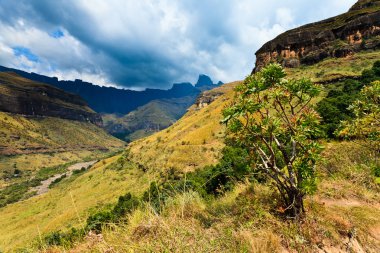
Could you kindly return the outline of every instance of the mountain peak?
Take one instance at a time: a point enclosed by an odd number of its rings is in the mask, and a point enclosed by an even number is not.
[[[200,74],[197,82],[195,85],[195,87],[213,86],[213,82],[209,76],[202,74]]]

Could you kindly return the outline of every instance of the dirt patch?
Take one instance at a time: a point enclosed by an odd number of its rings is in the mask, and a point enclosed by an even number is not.
[[[83,167],[86,168],[96,163],[96,161],[91,161],[89,162],[83,162],[79,163],[69,166],[66,173],[58,174],[55,175],[41,182],[41,185],[35,187],[30,190],[32,191],[36,191],[36,194],[37,196],[45,193],[48,192],[49,188],[50,185],[57,179],[65,175],[67,176],[65,177],[70,177],[73,173],[74,171],[81,170]]]

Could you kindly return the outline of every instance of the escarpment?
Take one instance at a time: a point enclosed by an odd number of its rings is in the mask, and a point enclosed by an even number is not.
[[[88,107],[86,102],[81,97],[64,91],[46,84],[35,82],[21,77],[16,74],[7,72],[0,73],[0,111],[36,117],[41,116],[46,116],[92,123],[98,126],[102,126],[102,120],[100,116]]]
[[[288,68],[298,67],[302,65],[309,65],[317,63],[329,57],[345,57],[364,50],[372,50],[380,48],[380,0],[360,0],[346,13],[332,18],[300,27],[286,32],[280,35],[273,40],[268,42],[256,52],[256,66],[253,72],[257,72],[268,63],[273,62],[277,62]]]

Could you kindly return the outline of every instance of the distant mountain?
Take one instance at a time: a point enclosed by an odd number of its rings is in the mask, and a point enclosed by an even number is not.
[[[312,65],[330,57],[339,58],[350,56],[360,51],[380,49],[380,0],[360,0],[347,12],[341,15],[318,22],[302,26],[284,33],[262,46],[256,53],[256,66],[253,72],[257,71],[270,62],[279,62],[284,66],[290,68],[298,67],[301,65]]]
[[[80,97],[57,88],[46,84],[33,81],[22,77],[14,73],[8,72],[0,72],[0,111],[29,116],[46,116],[92,123],[101,127],[102,121],[100,116],[87,106],[87,103]]]
[[[170,126],[184,115],[189,107],[195,103],[201,92],[213,89],[223,84],[221,81],[216,84],[215,85],[209,76],[205,75],[200,75],[197,82],[194,86],[190,83],[184,83],[174,84],[172,89],[190,89],[190,87],[194,87],[198,92],[187,96],[180,97],[159,99],[153,100],[131,112],[126,115],[108,114],[103,114],[104,127],[111,134],[125,141],[132,141],[149,135],[153,133],[157,132]]]
[[[125,141],[132,141],[147,136],[170,126],[186,113],[187,109],[194,103],[196,97],[192,96],[186,96],[188,97],[154,100],[142,106],[126,115],[106,114],[102,115],[105,129],[111,134]]]
[[[74,81],[60,81],[55,77],[49,77],[42,75],[4,67],[0,65],[0,72],[9,71],[13,72],[28,79],[52,85],[63,90],[79,95],[86,100],[91,108],[97,112],[102,113],[115,113],[124,115],[148,103],[153,100],[162,99],[180,98],[190,96],[197,96],[201,91],[209,89],[205,87],[210,85],[210,81],[196,87],[189,83],[174,84],[172,88],[168,90],[152,89],[147,89],[143,91],[137,91],[107,87],[101,87],[78,79]],[[211,79],[203,75],[202,74],[202,80]]]
[[[214,84],[210,77],[206,75],[202,74],[200,74],[197,83],[195,84],[195,88],[197,88],[203,91],[208,90],[210,90],[219,86],[223,84],[224,83],[220,81],[216,84]]]

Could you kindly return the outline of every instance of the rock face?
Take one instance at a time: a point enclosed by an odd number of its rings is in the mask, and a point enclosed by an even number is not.
[[[4,73],[0,73],[0,111],[31,116],[47,116],[93,123],[98,126],[102,126],[102,120],[100,116],[89,108],[84,100],[78,96],[64,91],[46,84],[39,83],[23,78],[13,73],[2,72]]]
[[[326,20],[306,25],[283,33],[273,40],[268,42],[260,49],[256,53],[256,66],[253,72],[258,71],[267,64],[271,62],[277,62],[281,64],[285,67],[293,68],[302,65],[309,65],[314,64],[328,57],[345,57],[360,51],[380,48],[380,0],[360,0],[346,13]]]

